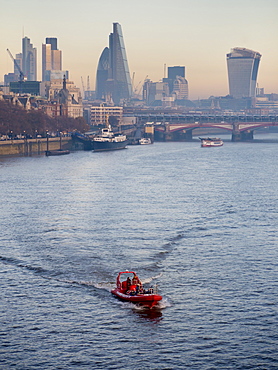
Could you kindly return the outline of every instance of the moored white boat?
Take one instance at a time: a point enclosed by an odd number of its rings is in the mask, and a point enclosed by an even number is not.
[[[126,148],[128,142],[126,137],[127,136],[120,133],[114,134],[110,125],[108,125],[108,127],[102,129],[101,134],[93,138],[93,150],[96,151],[104,151],[117,150]]]
[[[147,145],[152,144],[152,142],[150,138],[143,138],[139,139],[139,144],[142,145]]]
[[[201,147],[216,147],[223,146],[223,141],[219,138],[213,138],[207,137],[209,138],[199,138],[201,141]]]

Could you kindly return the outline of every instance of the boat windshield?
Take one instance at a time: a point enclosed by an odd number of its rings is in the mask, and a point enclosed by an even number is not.
[[[125,280],[129,277],[131,280],[135,275],[136,277],[136,273],[132,271],[128,271],[124,272],[120,272],[117,279],[121,282],[124,280]]]

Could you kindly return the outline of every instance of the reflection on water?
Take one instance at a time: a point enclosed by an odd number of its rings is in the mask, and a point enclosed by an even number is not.
[[[137,309],[133,309],[133,312],[141,318],[148,320],[152,322],[156,323],[160,322],[163,318],[162,310],[153,308],[151,309],[143,309],[139,310]]]

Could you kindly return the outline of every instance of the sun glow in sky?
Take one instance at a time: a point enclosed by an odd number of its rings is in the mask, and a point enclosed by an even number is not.
[[[186,67],[186,77],[189,83],[189,99],[207,98],[212,95],[221,96],[228,94],[226,55],[234,47],[243,47],[257,51],[262,54],[258,77],[259,87],[265,87],[265,93],[278,93],[278,45],[277,41],[278,29],[278,0],[272,0],[153,0],[81,0],[77,1],[69,0],[0,0],[1,27],[0,48],[1,52],[0,65],[0,82],[4,79],[3,75],[13,71],[13,64],[6,50],[8,47],[14,56],[22,50],[21,41],[23,36],[27,36],[37,49],[38,61],[38,79],[41,80],[41,49],[46,37],[58,37],[58,48],[62,51],[63,69],[70,71],[70,79],[81,88],[81,75],[87,86],[87,76],[90,76],[90,87],[94,91],[96,71],[99,57],[104,47],[108,45],[108,37],[112,30],[112,22],[121,23],[131,77],[134,73],[134,87],[140,88],[146,76],[153,81],[158,81],[164,77],[165,66],[182,65]]]

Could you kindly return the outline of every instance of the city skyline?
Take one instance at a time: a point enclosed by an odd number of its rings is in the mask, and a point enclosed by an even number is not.
[[[165,77],[165,66],[185,66],[189,89],[189,99],[207,98],[211,95],[224,96],[229,94],[226,54],[236,47],[240,47],[258,51],[262,56],[257,81],[260,87],[265,89],[265,93],[278,93],[278,54],[276,37],[278,29],[276,18],[278,4],[275,0],[257,1],[224,1],[213,0],[209,2],[201,0],[196,4],[191,0],[186,1],[178,0],[170,5],[165,1],[154,0],[150,3],[143,0],[137,5],[126,0],[103,3],[97,1],[93,3],[83,0],[78,3],[78,12],[76,12],[76,3],[72,1],[62,1],[58,3],[51,0],[46,5],[39,5],[33,0],[27,0],[25,7],[17,0],[13,4],[13,13],[11,17],[8,0],[0,0],[3,20],[1,29],[2,35],[0,42],[1,55],[0,66],[0,80],[3,81],[5,74],[13,72],[13,64],[5,49],[9,48],[14,56],[21,50],[21,41],[24,36],[28,37],[38,53],[38,63],[37,67],[38,79],[41,80],[41,49],[46,37],[54,37],[58,39],[59,47],[63,54],[63,68],[70,72],[69,78],[81,88],[81,75],[85,79],[90,76],[91,91],[95,89],[95,80],[98,61],[104,46],[108,44],[108,37],[112,23],[118,22],[123,27],[126,51],[129,65],[130,74],[134,76],[133,87],[142,84],[146,76],[153,81],[158,81]]]

